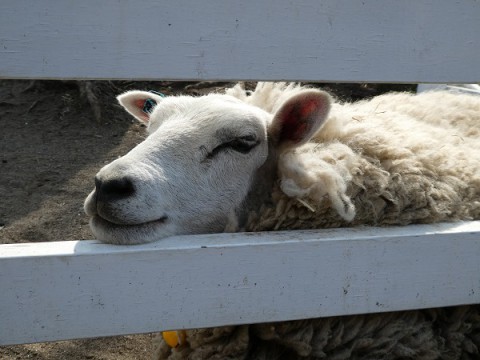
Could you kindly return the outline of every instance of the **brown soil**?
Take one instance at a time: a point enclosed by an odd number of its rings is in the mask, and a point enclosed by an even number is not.
[[[198,83],[192,84],[164,82],[135,83],[131,82],[108,82],[12,81],[2,80],[0,87],[0,243],[36,242],[92,239],[87,218],[83,212],[83,201],[93,187],[93,177],[102,166],[123,154],[140,142],[145,136],[143,126],[133,120],[117,105],[114,96],[121,92],[133,88],[159,90],[168,95],[178,93],[203,94],[229,85],[225,83]],[[8,360],[19,359],[101,359],[105,360],[122,359],[149,359],[151,352],[150,341],[153,334],[0,347],[0,358]],[[327,88],[333,91],[342,99],[356,99],[374,95],[389,90],[411,90],[412,86],[367,85],[327,84]]]

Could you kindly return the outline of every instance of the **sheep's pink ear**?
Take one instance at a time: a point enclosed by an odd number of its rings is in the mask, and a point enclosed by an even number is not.
[[[313,89],[304,91],[293,96],[284,103],[274,116],[269,131],[270,135],[277,144],[282,147],[287,147],[298,146],[308,142],[324,123],[328,115],[330,109],[331,97],[326,93],[322,91]]]
[[[118,102],[123,106],[125,110],[136,118],[140,121],[147,124],[150,119],[150,115],[156,105],[162,100],[162,96],[149,92],[144,91],[133,90],[120,95],[117,98]]]

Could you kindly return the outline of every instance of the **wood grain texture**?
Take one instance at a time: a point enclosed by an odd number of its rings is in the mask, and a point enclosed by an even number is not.
[[[93,1],[18,0],[0,2],[0,78],[92,79],[227,80],[243,79],[345,82],[365,81],[376,82],[444,82],[471,83],[480,82],[480,20],[480,2],[468,0],[428,0],[410,1],[380,0],[350,1],[346,0],[300,1],[285,0],[235,1],[213,0],[206,1],[112,0]]]
[[[480,221],[467,223],[427,225],[393,228],[367,228],[303,231],[199,235],[171,237],[152,244],[133,246],[117,246],[101,244],[95,241],[77,241],[0,245],[0,345],[149,332],[171,329],[192,328],[237,324],[425,308],[473,303],[480,303]]]
[[[424,308],[480,302],[480,222],[382,229],[372,228],[253,234],[228,234],[173,237],[154,244],[126,247],[117,247],[90,241],[0,245],[0,345],[147,332],[154,331]],[[264,0],[253,3],[216,0],[171,2],[151,0],[55,1],[20,0],[0,3],[0,78],[211,80],[291,80],[341,82],[439,82],[480,83],[480,2],[465,0],[414,1],[372,0],[353,2],[342,0],[314,1]]]

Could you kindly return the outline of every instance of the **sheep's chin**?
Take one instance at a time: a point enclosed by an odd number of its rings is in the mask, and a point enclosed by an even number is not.
[[[165,218],[140,224],[130,225],[125,225],[113,223],[95,214],[90,220],[90,228],[97,239],[101,242],[118,245],[130,245],[147,243],[162,239],[168,236],[175,235],[171,225],[167,222]]]

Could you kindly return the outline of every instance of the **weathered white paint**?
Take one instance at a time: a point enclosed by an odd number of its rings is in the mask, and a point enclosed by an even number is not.
[[[170,237],[153,244],[133,246],[113,246],[91,241],[0,245],[0,345],[33,342],[213,326],[412,309],[473,303],[480,303],[480,221],[452,224],[423,225],[394,228],[364,228],[310,231],[223,234]]]
[[[285,0],[235,1],[213,0],[206,1],[186,0],[181,2],[152,0],[111,0],[93,1],[18,0],[0,2],[0,78],[161,79],[244,79],[325,81],[438,82],[474,83],[480,81],[480,20],[480,1],[420,0],[415,1],[373,0],[355,1],[343,0],[303,1]]]
[[[167,238],[158,243],[128,247],[115,247],[92,241],[0,245],[0,345],[187,328],[453,305],[480,302],[480,222],[451,225],[447,224],[384,229],[352,229],[278,233],[211,235]],[[357,2],[330,0],[319,1],[265,0],[252,3],[216,0],[172,2],[151,0],[57,1],[0,1],[0,78],[161,79],[244,79],[330,81],[426,82],[480,82],[480,21],[480,3],[476,1],[422,1],[368,0]]]

